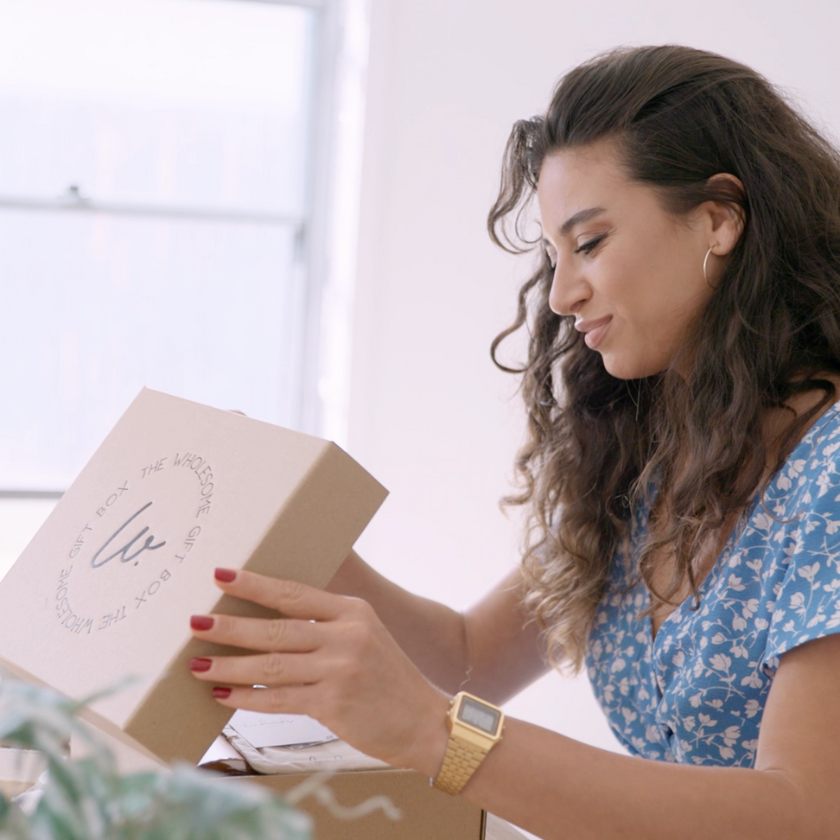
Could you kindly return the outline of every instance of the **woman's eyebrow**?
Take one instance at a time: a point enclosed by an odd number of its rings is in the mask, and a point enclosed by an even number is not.
[[[560,236],[567,236],[572,230],[576,226],[585,222],[598,215],[606,212],[605,208],[601,207],[594,207],[582,210],[574,214],[565,221],[560,229]]]

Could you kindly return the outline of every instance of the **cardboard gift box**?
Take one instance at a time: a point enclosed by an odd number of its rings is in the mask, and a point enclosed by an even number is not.
[[[386,496],[386,490],[334,443],[146,389],[142,390],[0,584],[0,664],[22,679],[52,687],[70,698],[90,701],[82,715],[123,751],[164,765],[179,759],[196,764],[232,714],[212,699],[206,685],[190,676],[188,659],[220,652],[220,648],[191,638],[189,615],[215,613],[257,616],[270,614],[261,607],[222,595],[212,580],[215,566],[244,569],[322,587],[328,582]],[[409,771],[383,770],[335,774],[329,782],[341,804],[354,805],[372,794],[389,796],[405,818],[395,824],[379,813],[338,825],[327,809],[314,807],[317,837],[375,840],[481,840],[486,818],[479,808],[429,788],[428,779]],[[305,777],[285,776],[253,778],[282,792]]]

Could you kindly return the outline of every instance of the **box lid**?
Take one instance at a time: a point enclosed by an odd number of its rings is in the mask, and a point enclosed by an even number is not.
[[[385,489],[335,444],[238,415],[144,389],[112,430],[0,585],[0,658],[11,671],[81,701],[109,688],[116,689],[91,703],[84,714],[91,722],[135,748],[168,762],[180,758],[196,763],[230,716],[188,672],[188,660],[220,649],[191,638],[188,616],[216,612],[255,616],[269,614],[261,607],[222,595],[212,580],[215,566],[250,570],[324,587],[386,496]]]

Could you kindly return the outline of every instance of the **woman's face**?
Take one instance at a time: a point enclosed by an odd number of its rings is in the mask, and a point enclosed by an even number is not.
[[[622,379],[640,378],[659,373],[669,366],[689,327],[714,291],[704,277],[703,260],[713,241],[712,222],[699,212],[695,218],[678,219],[664,210],[652,187],[629,180],[610,142],[549,154],[540,171],[537,193],[546,248],[555,270],[549,304],[556,314],[576,317],[575,328],[584,333],[587,345],[601,354],[608,373]]]

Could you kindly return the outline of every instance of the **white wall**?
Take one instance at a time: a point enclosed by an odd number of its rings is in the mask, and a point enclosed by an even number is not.
[[[512,382],[493,368],[488,356],[489,341],[512,317],[515,293],[529,266],[494,249],[485,234],[484,219],[495,194],[502,148],[513,120],[542,111],[558,75],[598,51],[620,44],[677,42],[716,51],[748,63],[796,95],[827,125],[840,126],[838,7],[835,0],[805,0],[801,2],[714,0],[693,4],[661,0],[573,3],[560,0],[373,0],[373,24],[362,194],[349,441],[349,451],[385,483],[392,495],[359,544],[360,552],[383,573],[405,586],[458,607],[466,606],[516,561],[517,531],[498,511],[496,501],[505,492],[521,430],[518,404],[508,401]],[[584,680],[566,681],[551,674],[511,704],[509,711],[593,744],[616,748]]]

